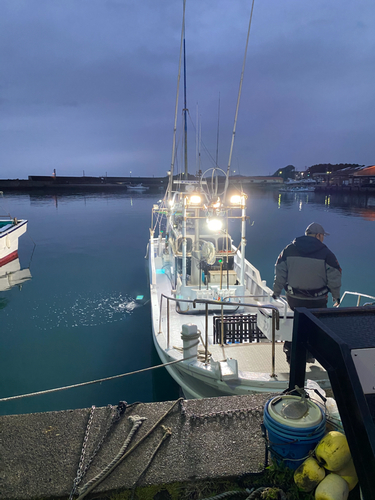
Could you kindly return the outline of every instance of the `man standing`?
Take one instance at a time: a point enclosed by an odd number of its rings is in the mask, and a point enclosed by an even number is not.
[[[313,222],[306,228],[305,235],[298,237],[282,251],[276,262],[275,269],[275,278],[273,288],[273,298],[275,299],[279,297],[283,289],[285,289],[287,302],[293,311],[296,307],[317,308],[327,308],[328,293],[331,292],[335,308],[340,304],[341,269],[335,256],[323,242],[325,236],[329,235],[320,224]],[[284,348],[289,362],[290,356],[291,342],[285,342]]]

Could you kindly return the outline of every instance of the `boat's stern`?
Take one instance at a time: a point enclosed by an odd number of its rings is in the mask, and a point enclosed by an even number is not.
[[[6,220],[0,220],[0,267],[10,262],[18,257],[18,241],[19,237],[25,233],[27,229],[27,220],[8,219]]]

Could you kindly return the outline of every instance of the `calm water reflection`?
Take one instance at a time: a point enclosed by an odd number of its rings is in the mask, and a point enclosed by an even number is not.
[[[20,267],[30,267],[32,278],[22,286],[0,291],[1,346],[0,351],[0,398],[78,383],[136,370],[160,363],[152,345],[147,267],[145,257],[152,204],[161,197],[153,194],[94,193],[7,195],[0,199],[0,212],[29,219],[28,232],[20,240]],[[343,271],[343,289],[375,294],[373,259],[375,244],[375,197],[333,195],[329,197],[316,193],[299,193],[292,195],[275,191],[250,190],[248,199],[247,256],[261,272],[263,279],[272,284],[274,264],[279,253],[286,244],[303,233],[307,225],[314,221],[321,223],[331,235],[325,241],[338,258]],[[130,402],[175,399],[180,391],[163,368],[152,372],[81,388],[0,404],[0,414],[22,413],[114,404],[121,400]],[[233,240],[238,245],[239,232],[233,231]]]

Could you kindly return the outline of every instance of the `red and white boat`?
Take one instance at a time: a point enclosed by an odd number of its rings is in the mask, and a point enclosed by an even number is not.
[[[20,236],[26,232],[27,228],[27,220],[18,220],[15,218],[0,218],[0,267],[14,260],[18,257],[18,240]]]

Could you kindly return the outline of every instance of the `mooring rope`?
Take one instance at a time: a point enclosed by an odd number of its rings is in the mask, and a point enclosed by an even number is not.
[[[165,441],[170,437],[172,433],[171,429],[163,425],[161,427],[163,428],[164,432],[164,433],[157,446],[154,450],[148,462],[136,481],[135,482],[132,489],[132,493],[131,500],[134,500],[135,494],[136,489],[139,483],[146,473],[157,453],[164,442]]]
[[[47,394],[64,390],[90,385],[120,378],[145,372],[179,363],[188,359],[196,358],[196,355],[195,355],[182,359],[176,360],[158,365],[122,374],[99,379],[87,382],[80,383],[47,390],[24,394],[22,395],[12,396],[0,399],[0,403],[13,400],[29,397]]]
[[[132,423],[132,428],[130,432],[120,450],[114,459],[98,474],[89,481],[81,488],[79,488],[79,495],[82,496],[91,486],[94,487],[101,482],[102,478],[110,471],[116,466],[128,447],[133,437],[146,418],[135,415],[128,418]]]
[[[117,463],[112,466],[96,483],[92,485],[83,493],[76,500],[81,500],[87,495],[101,482],[125,459],[149,436],[170,413],[174,408],[178,404],[184,399],[179,397],[170,407],[159,419],[149,430],[146,434],[144,434],[142,438],[140,438],[138,442],[134,444],[132,448],[131,448],[121,456]]]

